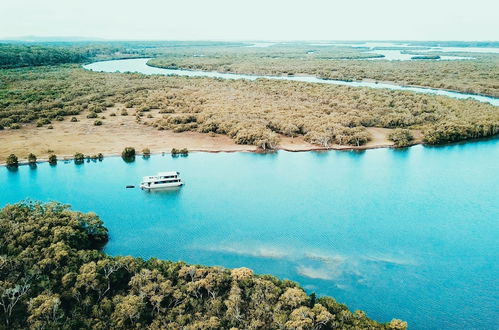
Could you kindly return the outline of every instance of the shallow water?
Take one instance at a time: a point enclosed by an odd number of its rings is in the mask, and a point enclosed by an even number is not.
[[[465,99],[470,98],[482,102],[486,102],[494,105],[499,106],[499,98],[434,89],[430,88],[414,87],[410,87],[391,84],[370,82],[352,82],[337,80],[326,80],[314,77],[294,76],[268,76],[212,72],[208,71],[192,70],[167,69],[154,67],[147,65],[148,58],[141,58],[137,59],[130,59],[106,61],[95,62],[84,66],[85,69],[101,72],[136,72],[146,74],[172,75],[196,77],[204,77],[228,79],[241,79],[254,80],[262,78],[278,80],[285,80],[305,82],[344,85],[354,87],[366,87],[378,89],[386,89],[408,91],[419,93],[439,95],[460,99]]]
[[[249,153],[192,153],[188,157],[154,156],[147,160],[139,158],[133,163],[126,163],[116,157],[105,158],[103,162],[92,162],[81,165],[59,163],[55,168],[44,163],[33,169],[23,165],[14,173],[0,166],[0,206],[29,197],[43,201],[56,200],[71,204],[75,210],[94,211],[101,216],[110,231],[111,239],[106,248],[109,254],[160,258],[229,267],[247,266],[259,273],[267,273],[297,281],[309,291],[333,296],[353,309],[364,309],[369,316],[381,321],[397,317],[408,321],[412,329],[434,329],[492,328],[499,318],[498,248],[499,226],[499,139],[434,148],[418,146],[404,150],[380,149],[359,152],[345,151],[261,154]],[[186,184],[182,189],[164,192],[150,193],[135,189],[125,189],[126,185],[139,183],[140,177],[164,170],[179,170]]]
[[[399,50],[373,50],[366,53],[379,54],[385,56],[378,58],[370,58],[367,60],[379,60],[400,61],[422,61],[422,59],[413,59],[412,57],[421,55],[407,54],[403,53]],[[440,59],[435,59],[429,60],[425,59],[425,61],[438,61],[459,60],[471,60],[474,58],[470,57],[452,56],[448,56],[440,55]]]
[[[431,47],[407,44],[402,42],[398,43],[388,42],[367,42],[363,43],[314,43],[309,45],[320,46],[337,46],[357,48],[367,48],[371,49],[368,53],[385,55],[383,58],[370,58],[369,60],[409,61],[411,61],[414,55],[407,54],[403,54],[400,49],[374,49],[377,48],[404,48],[407,50],[414,50],[418,52],[456,52],[479,53],[484,53],[495,54],[499,53],[499,48],[489,47]],[[441,55],[441,58],[436,61],[447,60],[468,60],[473,59],[473,57],[451,56]]]

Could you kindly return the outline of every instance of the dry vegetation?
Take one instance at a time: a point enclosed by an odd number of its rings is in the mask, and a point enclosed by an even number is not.
[[[2,86],[0,90],[0,126],[14,130],[27,123],[33,122],[42,127],[49,127],[58,121],[64,121],[65,117],[85,113],[87,118],[102,121],[103,127],[122,115],[133,116],[136,123],[163,130],[178,132],[190,131],[204,133],[227,135],[238,144],[255,145],[264,149],[273,148],[278,144],[280,135],[291,137],[304,137],[308,142],[326,147],[336,144],[359,146],[371,139],[366,127],[401,128],[421,129],[424,133],[424,139],[429,143],[438,143],[495,135],[499,130],[499,113],[495,107],[488,104],[406,92],[262,79],[256,81],[156,76],[148,76],[137,74],[110,74],[89,72],[75,66],[59,66],[4,70],[0,76]]]
[[[276,51],[271,47],[257,53],[251,53],[238,47],[239,52],[228,53],[206,52],[207,56],[182,56],[174,52],[149,61],[149,65],[171,68],[182,68],[224,72],[276,75],[301,74],[311,75],[328,79],[351,80],[366,80],[387,81],[405,85],[425,86],[493,96],[499,97],[499,55],[470,54],[477,60],[447,61],[370,61],[353,59],[372,54],[359,52],[347,55],[348,48],[330,47],[311,48],[315,53],[307,54],[304,50],[284,53]],[[450,55],[470,56],[461,53]],[[350,56],[351,60],[341,60]]]

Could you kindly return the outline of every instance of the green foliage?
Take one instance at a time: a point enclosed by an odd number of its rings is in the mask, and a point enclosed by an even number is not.
[[[36,155],[35,155],[32,153],[30,153],[27,158],[28,159],[28,163],[31,164],[36,164],[37,159]]]
[[[39,127],[46,125],[51,124],[51,123],[50,119],[46,118],[41,118],[36,121],[36,126]]]
[[[99,117],[98,116],[97,113],[93,112],[90,112],[86,117],[90,119],[95,118]]]
[[[123,159],[127,160],[131,160],[135,158],[136,153],[135,149],[132,147],[125,147],[121,154]]]
[[[51,65],[65,63],[78,63],[83,61],[87,58],[85,55],[75,50],[67,48],[45,47],[39,46],[17,45],[0,44],[0,68],[8,68],[23,67],[47,65]]]
[[[400,147],[405,147],[409,146],[412,142],[414,138],[410,130],[406,129],[396,128],[393,132],[389,134],[389,139],[394,142],[395,146]]]
[[[188,155],[188,151],[187,148],[178,149],[174,148],[172,148],[171,153],[172,156],[178,156],[176,155],[186,156]]]
[[[105,254],[101,250],[108,239],[108,233],[101,220],[93,213],[72,212],[67,206],[56,203],[41,204],[28,201],[6,206],[0,211],[0,302],[8,308],[0,309],[0,321],[5,329],[161,329],[227,329],[231,328],[250,329],[403,329],[408,325],[398,319],[386,324],[381,324],[369,319],[361,312],[353,313],[330,297],[310,298],[297,284],[267,275],[263,276],[255,275],[250,269],[242,268],[230,270],[218,267],[194,266],[179,262],[162,261],[155,259],[146,260],[130,257],[112,257]]]
[[[7,167],[18,167],[18,158],[15,154],[11,154],[7,157],[6,162]]]
[[[369,61],[360,59],[367,56],[376,57],[375,54],[362,52],[362,49],[355,49],[339,47],[321,47],[311,56],[305,54],[301,45],[288,45],[290,46],[266,47],[258,50],[235,48],[230,49],[226,48],[215,51],[205,50],[203,57],[186,56],[185,51],[181,50],[168,52],[160,57],[149,60],[149,65],[158,67],[265,75],[288,75],[292,74],[311,75],[323,78],[349,81],[366,80],[387,81],[407,85],[413,85],[455,90],[468,93],[483,94],[499,97],[499,90],[497,86],[497,78],[499,74],[499,55],[464,54],[464,56],[472,56],[476,60],[456,61]],[[440,53],[436,54],[423,53],[423,56],[414,56],[431,59],[436,59]],[[463,56],[462,52],[457,54],[444,54]]]
[[[57,163],[57,156],[55,154],[51,154],[48,159],[49,164],[52,165],[56,165]]]
[[[72,117],[70,121],[73,122],[78,122],[78,119],[76,117]]]
[[[499,123],[492,121],[483,121],[477,118],[471,123],[467,122],[463,120],[446,123],[440,123],[429,127],[424,133],[424,142],[430,144],[438,144],[447,143],[471,139],[475,139],[493,136],[499,134]]]
[[[110,103],[119,107],[118,113],[125,114],[129,112],[122,107],[128,103],[136,108],[147,107],[154,118],[148,124],[157,128],[176,132],[193,131],[227,135],[238,144],[253,144],[263,149],[273,149],[279,142],[280,136],[303,137],[308,141],[328,147],[333,144],[361,145],[369,141],[368,127],[403,128],[420,129],[428,136],[427,143],[439,143],[455,138],[465,139],[469,136],[491,136],[499,123],[499,114],[494,106],[470,100],[456,100],[445,97],[405,92],[285,81],[263,80],[252,81],[156,76],[149,76],[134,74],[115,74],[91,72],[68,66],[7,70],[0,70],[0,81],[7,82],[0,86],[0,125],[7,127],[13,124],[51,120],[61,116],[72,116],[85,111],[93,117],[98,116],[96,111],[104,111]],[[451,131],[456,130],[462,125],[467,133],[447,136],[441,132],[448,126]]]
[[[10,125],[10,129],[20,129],[21,127],[22,126],[16,123],[14,123]]]
[[[149,148],[145,148],[142,150],[142,154],[145,155],[150,155],[151,153],[150,149]]]
[[[85,158],[84,154],[77,152],[76,154],[75,152],[74,158],[75,164],[83,164]]]
[[[95,120],[94,122],[94,126],[101,126],[103,123],[103,121],[101,120]]]

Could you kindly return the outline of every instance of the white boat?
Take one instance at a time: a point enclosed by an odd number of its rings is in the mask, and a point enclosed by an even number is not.
[[[182,180],[179,178],[180,173],[176,171],[171,171],[169,172],[160,172],[155,176],[147,176],[143,177],[140,187],[142,189],[148,189],[146,190],[154,189],[169,188],[182,186],[183,184]]]

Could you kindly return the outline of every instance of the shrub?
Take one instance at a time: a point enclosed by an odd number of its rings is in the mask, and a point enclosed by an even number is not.
[[[36,164],[37,159],[36,155],[35,155],[32,153],[30,153],[27,158],[30,165],[31,164]]]
[[[48,129],[53,129],[53,126],[52,125],[48,125],[47,128]]]
[[[77,152],[74,156],[75,163],[78,164],[82,164],[84,162],[85,156],[81,153]]]
[[[412,133],[407,129],[398,128],[393,131],[393,132],[389,134],[389,139],[394,142],[395,146],[400,147],[405,147],[409,145],[410,145],[414,138],[413,137]]]
[[[42,119],[38,119],[36,123],[36,126],[39,127],[49,124],[51,124],[51,121],[47,118],[40,118]]]
[[[55,154],[51,154],[48,159],[49,164],[53,165],[57,164],[57,156]]]
[[[95,126],[101,126],[103,124],[102,120],[95,120],[94,123]]]
[[[135,157],[136,152],[134,148],[132,147],[126,147],[122,152],[122,158],[126,159],[130,159]]]
[[[150,155],[151,153],[149,148],[145,148],[142,150],[142,154],[145,155]]]
[[[72,117],[70,121],[73,122],[78,122],[78,119],[76,117]]]
[[[127,116],[128,114],[127,110],[125,109],[124,108],[121,112],[121,116]]]
[[[18,167],[18,159],[16,155],[14,154],[12,154],[7,157],[6,162],[7,167]]]
[[[102,161],[104,157],[102,153],[98,153],[97,158],[98,156],[98,160]]]
[[[20,124],[14,123],[10,125],[10,128],[13,129],[19,129],[21,128]]]
[[[178,156],[176,155],[186,156],[188,155],[188,151],[187,148],[178,149],[174,148],[172,148],[171,152],[172,156]]]
[[[114,117],[115,115],[116,117],[116,113],[110,113],[110,116]]]
[[[98,116],[97,113],[93,112],[92,112],[90,113],[86,116],[86,117],[90,119],[95,118],[99,117]]]
[[[55,120],[56,119],[58,121],[63,121],[64,119],[64,117],[60,116],[56,116]]]

